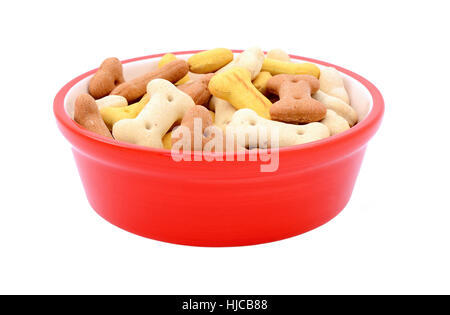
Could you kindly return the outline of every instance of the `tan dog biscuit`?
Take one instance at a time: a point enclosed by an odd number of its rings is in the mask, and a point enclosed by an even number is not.
[[[349,129],[350,129],[350,127],[348,123],[344,118],[340,116],[335,112],[331,110],[327,110],[327,112],[325,118],[320,122],[323,124],[327,126],[330,131],[330,134],[333,135],[343,132]]]
[[[120,95],[125,97],[129,103],[131,103],[142,97],[146,93],[146,89],[147,85],[151,80],[159,78],[164,79],[173,83],[178,81],[184,77],[188,73],[189,67],[186,61],[182,60],[175,60],[168,63],[162,67],[158,69],[152,71],[146,74],[127,82],[123,83],[115,88],[111,93],[113,95]]]
[[[323,67],[321,71],[319,79],[320,83],[320,89],[327,94],[338,98],[345,102],[345,103],[350,104],[349,97],[346,90],[344,86],[344,82],[339,72],[335,68],[331,67]]]
[[[208,85],[211,79],[215,75],[212,73],[210,74],[205,74],[200,78],[178,86],[180,90],[192,97],[196,105],[207,105],[211,97],[211,94],[208,88]]]
[[[112,138],[112,136],[108,128],[104,122],[100,113],[97,105],[94,98],[87,94],[82,94],[77,97],[75,102],[74,109],[74,120],[86,129],[100,135],[107,137]]]
[[[311,97],[311,94],[319,90],[319,81],[312,76],[306,75],[285,75],[277,75],[271,78],[267,83],[267,91],[271,93],[279,95],[280,101],[274,103],[270,109],[270,116],[275,120],[291,123],[308,123],[320,121],[326,116],[326,107],[321,103]]]
[[[117,95],[109,95],[97,100],[96,101],[97,105],[100,111],[102,108],[111,107],[115,108],[118,107],[123,107],[128,106],[128,102],[127,101],[124,97]]]
[[[357,123],[358,119],[358,115],[354,109],[349,105],[340,99],[336,97],[328,95],[320,90],[318,90],[312,97],[322,103],[328,109],[332,110],[342,117],[345,118],[351,127]]]
[[[231,104],[224,100],[216,97],[212,97],[210,100],[210,109],[211,107],[215,108],[215,125],[219,127],[220,129],[224,130],[229,122],[230,122],[233,115],[236,111],[236,110]]]
[[[195,106],[195,104],[190,96],[184,93],[177,88],[169,81],[162,79],[155,79],[148,83],[147,90],[150,100],[135,119],[124,119],[120,120],[113,125],[113,135],[118,140],[140,145],[157,148],[164,148],[162,139],[174,124],[177,121],[182,119],[188,109]]]
[[[88,89],[90,95],[96,99],[99,99],[108,95],[119,85],[125,81],[123,75],[123,70],[121,62],[115,57],[105,59],[91,80],[90,80]]]
[[[316,122],[303,125],[294,125],[265,119],[256,114],[253,110],[247,109],[240,109],[234,113],[231,121],[227,127],[227,135],[233,136],[238,147],[243,148],[268,148],[273,141],[272,137],[276,135],[278,136],[277,142],[279,147],[301,144],[326,138],[330,135],[329,130],[326,126],[320,123]],[[261,140],[265,138],[266,142]]]

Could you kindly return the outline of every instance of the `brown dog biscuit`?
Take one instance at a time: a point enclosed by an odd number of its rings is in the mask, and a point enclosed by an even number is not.
[[[215,75],[212,73],[203,75],[200,79],[194,80],[178,86],[180,90],[192,97],[196,105],[204,105],[208,104],[210,97],[211,99],[211,94],[208,88],[209,80]]]
[[[205,136],[205,129],[213,125],[212,117],[208,109],[200,105],[196,105],[187,111],[182,119],[181,126],[187,127],[190,131],[190,143],[192,151],[202,151],[205,144],[213,138],[210,136]],[[199,133],[200,130],[195,130],[194,127],[195,119],[198,118],[201,120],[201,134],[195,134],[195,132]],[[174,137],[174,134],[172,134],[172,145],[178,141],[183,138],[181,135]],[[193,140],[196,138],[197,136],[197,140]],[[201,136],[201,141],[199,140]]]
[[[159,78],[164,79],[173,83],[176,82],[182,78],[187,74],[189,70],[189,66],[186,61],[182,60],[174,60],[160,68],[152,71],[139,77],[121,84],[114,89],[111,93],[113,95],[120,95],[125,97],[129,103],[131,103],[142,97],[146,92],[147,85],[151,80]]]
[[[272,105],[270,109],[270,114],[272,119],[289,123],[308,123],[320,121],[326,116],[326,107],[321,103],[311,97],[311,94],[317,92],[320,86],[319,80],[312,76],[306,75],[296,75],[282,74],[272,77],[267,83],[267,88],[268,92],[279,95],[280,100]]]
[[[74,111],[74,120],[86,129],[93,132],[106,137],[113,138],[108,128],[104,122],[100,113],[97,105],[93,97],[87,94],[83,94],[78,96],[75,102]]]
[[[123,75],[123,70],[121,62],[115,57],[105,59],[89,83],[89,94],[96,99],[99,99],[106,96],[110,94],[112,90],[125,81]]]

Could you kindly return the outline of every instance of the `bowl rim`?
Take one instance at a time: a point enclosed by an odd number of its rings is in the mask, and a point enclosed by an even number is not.
[[[368,91],[372,98],[372,107],[365,118],[354,126],[342,133],[319,140],[307,143],[273,149],[279,153],[315,149],[333,144],[344,143],[358,134],[361,135],[371,131],[375,133],[377,127],[381,121],[384,113],[384,100],[379,90],[369,81],[363,77],[345,68],[323,61],[311,58],[290,54],[289,56],[293,59],[307,62],[311,62],[323,66],[332,67],[354,79],[363,85]],[[80,126],[70,117],[65,108],[65,100],[66,96],[72,87],[82,80],[95,73],[99,69],[97,68],[76,77],[63,86],[54,98],[53,107],[54,114],[58,122],[72,132],[82,136],[87,140],[92,140],[115,147],[137,151],[166,155],[172,151],[165,149],[147,147],[120,141],[102,136],[87,130]],[[150,55],[128,59],[120,62],[125,64],[143,60],[159,58],[168,53],[159,53]],[[219,156],[230,156],[229,152],[192,152],[189,154],[208,156],[212,158]],[[185,51],[169,52],[175,55],[185,55],[194,54],[206,50],[191,50]],[[236,151],[231,154],[234,156],[240,155],[244,152]],[[243,50],[232,49],[232,53],[242,53]]]

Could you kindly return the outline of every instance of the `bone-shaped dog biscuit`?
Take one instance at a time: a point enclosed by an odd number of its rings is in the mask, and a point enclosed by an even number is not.
[[[319,81],[315,77],[307,75],[290,75],[284,74],[272,77],[267,83],[267,88],[268,92],[279,95],[280,100],[272,105],[270,112],[272,119],[290,123],[307,123],[320,121],[326,116],[326,107],[321,103],[310,96],[319,89]]]
[[[112,90],[125,81],[123,75],[123,68],[121,63],[118,59],[113,57],[105,59],[89,83],[88,90],[89,88],[89,94],[96,99],[98,99],[108,95]]]
[[[171,82],[176,82],[183,78],[188,72],[189,67],[186,61],[182,60],[175,60],[168,63],[162,67],[158,69],[149,72],[132,80],[123,83],[116,87],[111,93],[113,95],[119,95],[123,96],[130,102],[134,101],[140,98],[145,94],[147,85],[151,80],[159,78],[167,80]]]
[[[340,116],[335,112],[331,110],[327,110],[327,111],[326,115],[324,119],[320,121],[323,124],[327,126],[330,131],[330,134],[333,135],[343,132],[349,129],[350,129],[350,127],[348,123],[344,118]]]
[[[273,121],[260,117],[253,111],[249,109],[241,109],[236,111],[227,127],[227,135],[232,135],[237,143],[238,147],[245,148],[266,148],[270,146],[272,135],[278,135],[279,139],[278,143],[279,147],[301,144],[326,138],[330,135],[329,129],[323,124],[316,122],[305,125],[296,125]],[[266,143],[260,143],[262,133],[267,137]]]
[[[283,74],[306,75],[310,75],[319,78],[320,73],[320,69],[315,65],[310,63],[301,63],[287,62],[269,58],[265,58],[263,64],[261,71],[267,71],[274,75]]]
[[[95,101],[97,105],[100,110],[103,108],[108,107],[123,107],[128,106],[128,102],[127,102],[126,98],[123,97],[118,95],[109,95]]]
[[[251,47],[243,52],[238,56],[230,63],[226,66],[219,70],[217,73],[221,73],[231,69],[234,67],[241,67],[249,70],[251,74],[252,80],[256,78],[259,74],[264,60],[264,53],[260,48],[256,47]],[[229,103],[214,96],[213,96],[209,104],[211,110],[215,110],[217,118],[215,124],[223,129],[230,120],[236,109]],[[216,103],[218,107],[216,109]]]
[[[74,109],[74,120],[86,129],[93,132],[103,136],[111,138],[111,134],[104,122],[101,116],[97,105],[94,99],[91,95],[85,94],[80,94],[77,98],[75,102]]]
[[[216,71],[223,67],[233,60],[234,55],[231,50],[224,48],[217,48],[195,54],[188,59],[189,66],[191,72],[196,73],[204,74]]]
[[[215,115],[214,124],[218,127],[223,130],[225,129],[228,123],[230,123],[232,117],[236,110],[231,104],[224,100],[213,96],[210,101],[210,108],[215,108]]]
[[[358,119],[358,115],[354,109],[349,105],[337,97],[331,96],[327,94],[320,90],[319,90],[311,96],[322,103],[328,109],[332,110],[342,117],[346,119],[350,126],[351,127],[357,123]]]
[[[196,105],[206,105],[209,101],[211,97],[211,94],[208,88],[208,85],[211,79],[215,75],[212,73],[208,74],[204,74],[199,78],[191,81],[182,85],[179,85],[178,88],[185,93],[192,97]]]
[[[235,67],[230,70],[217,74],[212,78],[209,84],[209,89],[212,95],[227,101],[237,109],[248,108],[253,110],[262,117],[270,119],[270,115],[269,111],[272,104],[264,95],[255,88],[251,81],[251,75],[249,70],[241,67]]]
[[[111,131],[114,124],[118,121],[125,119],[132,119],[137,117],[137,116],[148,102],[149,102],[150,98],[148,94],[145,94],[140,101],[135,103],[128,106],[120,107],[104,107],[100,109],[101,115],[105,123]]]
[[[209,110],[202,106],[197,105],[187,110],[180,125],[189,129],[190,133],[189,145],[191,151],[202,151],[204,146],[207,142],[211,141],[212,137],[211,135],[205,135],[205,129],[213,125],[213,121]],[[201,120],[201,129],[196,131],[195,124],[195,119]],[[181,133],[177,137],[171,137],[172,145],[181,139]]]
[[[350,104],[349,97],[344,85],[344,82],[339,72],[335,68],[331,67],[325,67],[321,69],[319,81],[320,81],[320,89],[327,94],[338,98],[345,102],[345,103]]]
[[[150,82],[147,87],[147,92],[151,99],[135,119],[123,119],[114,124],[113,129],[113,135],[117,140],[150,147],[159,148],[163,148],[162,139],[175,122],[183,118],[187,110],[196,105],[191,97],[181,91],[168,81],[161,79],[155,79]]]

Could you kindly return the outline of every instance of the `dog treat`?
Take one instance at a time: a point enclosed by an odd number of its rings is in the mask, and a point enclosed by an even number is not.
[[[291,62],[290,56],[284,51],[281,49],[273,49],[267,53],[267,58],[273,59],[286,62]]]
[[[208,88],[208,85],[211,79],[215,75],[212,73],[206,74],[199,78],[179,86],[178,87],[180,90],[192,97],[196,105],[207,105],[211,97],[211,94]]]
[[[147,90],[150,100],[135,119],[124,119],[115,123],[113,127],[113,136],[118,140],[155,148],[163,148],[162,139],[176,121],[182,119],[189,108],[196,106],[191,97],[181,91],[170,82],[162,79],[155,79],[148,83]]]
[[[210,108],[213,107],[215,108],[215,117],[214,121],[215,125],[219,127],[220,129],[225,130],[226,127],[231,120],[232,117],[236,110],[231,104],[226,101],[219,98],[213,96],[210,101]]]
[[[256,47],[251,47],[243,52],[234,60],[226,66],[219,70],[217,73],[225,72],[235,67],[240,67],[245,68],[250,71],[252,80],[257,77],[260,72],[264,58],[264,53],[260,48]],[[215,110],[217,118],[215,123],[219,128],[224,129],[231,119],[232,116],[236,110],[231,104],[226,101],[213,96],[209,104],[210,109]]]
[[[117,58],[109,58],[105,59],[93,77],[90,81],[88,86],[89,94],[96,99],[99,99],[106,96],[110,94],[111,91],[119,85],[125,82],[123,75],[123,71],[121,62]]]
[[[321,70],[319,79],[320,83],[320,90],[331,96],[337,97],[346,103],[350,105],[349,97],[344,86],[344,82],[340,74],[335,68],[331,67],[325,67]]]
[[[172,138],[171,140],[172,131],[166,133],[166,136],[165,134],[162,140],[164,150],[165,149],[171,150],[172,146]]]
[[[99,109],[101,109],[107,107],[121,107],[128,106],[128,102],[127,101],[124,97],[117,95],[109,95],[95,101]]]
[[[240,67],[245,68],[251,72],[251,79],[254,80],[260,72],[264,61],[264,54],[262,50],[258,47],[251,47],[243,52],[227,65],[218,71],[217,73],[225,72],[235,67]]]
[[[257,77],[260,72],[264,58],[264,53],[260,48],[256,47],[251,47],[243,52],[234,60],[226,66],[219,70],[217,73],[225,72],[235,67],[241,67],[245,68],[250,71],[252,80]],[[213,96],[209,104],[211,110],[215,110],[217,115],[217,120],[216,124],[222,129],[226,127],[226,124],[230,121],[232,116],[236,110],[231,104],[226,101]],[[218,104],[218,108],[215,108],[216,104]]]
[[[236,67],[229,70],[215,75],[211,80],[209,84],[209,89],[212,95],[227,101],[237,109],[248,108],[253,110],[262,117],[270,119],[270,115],[269,111],[272,104],[264,95],[255,88],[251,81],[251,74],[249,70],[241,67]]]
[[[268,58],[265,58],[262,68],[262,71],[266,71],[271,73],[273,75],[283,74],[306,75],[310,75],[319,78],[320,73],[320,69],[316,65],[309,63],[300,63],[286,62]]]
[[[238,147],[253,148],[269,148],[272,140],[270,136],[274,134],[279,134],[279,147],[301,144],[326,138],[330,135],[329,129],[324,124],[316,122],[305,125],[294,125],[265,119],[256,114],[252,109],[242,109],[235,112],[228,126],[231,135],[234,137]],[[265,133],[267,142],[260,144],[261,133]]]
[[[279,95],[280,100],[272,105],[270,112],[272,119],[290,123],[309,123],[319,121],[326,117],[326,107],[321,103],[311,97],[311,94],[319,90],[319,80],[312,76],[306,75],[288,75],[284,74],[272,77],[267,83],[267,88],[268,92]]]
[[[172,54],[168,53],[163,56],[158,63],[158,68],[161,68],[167,64],[172,61],[177,60],[176,56]],[[184,84],[188,82],[189,82],[190,78],[188,74],[185,75],[187,76],[185,76],[177,82],[175,84],[176,86]]]
[[[145,94],[140,101],[128,106],[122,107],[105,107],[99,110],[104,121],[110,130],[111,130],[114,124],[118,121],[125,119],[132,119],[137,117],[137,116],[145,106],[149,102],[150,98],[148,94]]]
[[[164,79],[171,82],[176,82],[183,78],[188,72],[189,68],[188,64],[183,60],[174,60],[160,68],[152,71],[146,74],[127,82],[123,83],[115,88],[111,93],[113,95],[120,95],[125,97],[128,101],[130,103],[140,98],[145,94],[147,85],[151,80],[159,78]]]
[[[190,142],[186,145],[190,145],[191,151],[202,151],[205,144],[212,139],[211,135],[205,135],[205,129],[213,125],[213,121],[209,112],[209,110],[202,106],[197,105],[187,110],[185,114],[181,123],[181,126],[187,127],[190,131]],[[194,123],[197,118],[201,123],[201,129],[195,131]],[[171,138],[172,145],[181,139],[182,139],[182,134],[178,134],[180,135]]]
[[[87,94],[82,94],[77,97],[75,102],[74,109],[74,120],[86,129],[102,136],[112,138],[111,134],[104,122],[101,116],[97,105],[94,98]]]
[[[272,76],[270,73],[270,72],[265,71],[261,71],[255,79],[254,78],[253,84],[262,94],[266,95],[268,94],[267,89],[267,83]]]
[[[234,56],[231,50],[223,48],[217,48],[211,50],[200,52],[192,56],[188,59],[189,67],[190,71],[194,73],[198,73],[203,74],[214,72],[218,70],[226,65],[232,61]]]
[[[348,123],[344,118],[340,116],[335,112],[331,110],[327,110],[327,112],[325,118],[320,122],[323,124],[327,126],[330,131],[331,136],[340,133],[349,129],[350,129],[350,127]]]
[[[342,117],[346,119],[350,126],[351,127],[356,124],[358,120],[358,116],[355,110],[349,105],[340,99],[336,97],[328,95],[320,90],[319,90],[311,96],[322,103],[328,109],[332,110]]]

